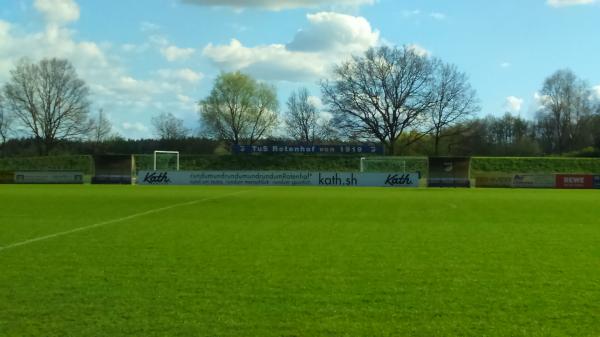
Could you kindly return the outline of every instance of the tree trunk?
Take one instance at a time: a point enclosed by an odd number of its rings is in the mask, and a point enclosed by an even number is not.
[[[395,154],[395,143],[394,141],[390,141],[386,146],[388,151],[387,152],[388,156],[394,156]]]

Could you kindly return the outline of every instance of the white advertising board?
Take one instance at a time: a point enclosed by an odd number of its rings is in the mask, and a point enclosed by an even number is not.
[[[285,171],[139,171],[137,179],[137,183],[141,185],[244,185],[267,186],[326,186],[369,187],[419,187],[419,173],[365,173],[331,172]]]
[[[523,175],[515,175],[513,181],[513,187],[518,188],[555,188],[556,184],[556,179],[554,175],[530,175],[527,174]]]

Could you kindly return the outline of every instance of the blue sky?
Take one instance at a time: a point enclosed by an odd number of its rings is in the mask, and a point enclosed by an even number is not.
[[[505,0],[501,1],[375,0],[144,0],[99,1],[95,0],[0,0],[0,84],[8,78],[10,69],[19,58],[65,57],[71,60],[92,89],[94,110],[103,109],[109,116],[117,132],[126,137],[138,138],[152,136],[150,119],[161,112],[171,112],[184,120],[190,129],[199,127],[195,103],[207,95],[214,79],[222,71],[242,70],[277,87],[283,113],[286,99],[292,90],[306,85],[316,97],[320,96],[317,82],[327,75],[332,66],[350,56],[380,44],[405,45],[455,64],[468,75],[481,100],[482,115],[501,115],[507,111],[527,117],[532,116],[537,106],[536,94],[545,78],[558,69],[569,68],[588,81],[600,97],[600,0]]]

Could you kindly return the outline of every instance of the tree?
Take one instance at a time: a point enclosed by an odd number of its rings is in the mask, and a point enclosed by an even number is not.
[[[97,118],[93,121],[92,132],[93,141],[97,144],[101,143],[105,141],[110,137],[112,130],[112,125],[109,119],[107,118],[102,109],[98,113]]]
[[[84,81],[78,78],[76,70],[68,60],[54,59],[45,59],[35,64],[23,59],[18,64],[11,72],[9,81],[4,87],[4,92],[8,108],[18,121],[33,137],[40,155],[48,155],[59,141],[80,138],[88,134],[91,126],[88,116],[89,108],[89,90]]]
[[[315,139],[320,136],[321,130],[319,123],[319,116],[317,108],[314,103],[310,101],[310,94],[306,88],[302,88],[296,92],[293,92],[287,101],[288,111],[285,117],[285,124],[288,134],[297,141],[309,144],[314,143]]]
[[[399,49],[384,46],[366,51],[365,56],[356,56],[334,68],[334,80],[321,82],[324,101],[333,115],[336,124],[351,136],[366,139],[377,139],[386,146],[389,154],[394,154],[396,144],[401,138],[409,143],[425,134],[422,129],[425,121],[424,115],[432,108],[435,102],[435,96],[431,86],[433,65],[429,58],[418,54],[414,49],[406,47]],[[405,133],[410,136],[402,137]]]
[[[0,95],[0,149],[4,150],[4,146],[9,136],[11,130],[13,119],[5,109],[4,106],[4,100],[2,95]]]
[[[175,140],[182,139],[186,138],[189,134],[190,130],[185,127],[183,120],[176,117],[171,113],[165,113],[163,112],[157,116],[153,117],[151,122],[153,126],[156,136],[163,140]]]
[[[479,110],[475,90],[470,86],[467,75],[459,71],[456,66],[447,64],[437,61],[436,63],[433,81],[434,104],[429,111],[429,115],[434,145],[434,152],[436,156],[439,155],[440,139],[445,136],[444,131],[448,128],[456,125],[475,113]],[[462,130],[454,128],[458,132]]]
[[[577,149],[586,143],[588,134],[584,130],[589,126],[587,122],[591,115],[593,108],[591,97],[591,89],[587,82],[580,79],[570,70],[559,70],[545,80],[541,93],[542,101],[541,113],[538,119],[545,128],[542,132],[549,136],[551,143],[549,146],[553,152],[561,154],[566,151]]]
[[[199,103],[200,107],[200,117],[204,131],[210,135],[237,145],[244,142],[250,145],[255,144],[257,140],[270,135],[278,123],[278,104],[275,88],[263,83],[259,83],[249,76],[238,72],[221,74],[216,80],[210,95]]]

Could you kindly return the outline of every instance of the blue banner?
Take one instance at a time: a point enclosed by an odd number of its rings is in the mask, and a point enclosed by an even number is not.
[[[594,176],[594,188],[596,189],[600,189],[600,176]]]
[[[356,155],[384,155],[384,149],[382,146],[368,145],[307,145],[301,146],[279,145],[266,145],[262,146],[256,145],[234,145],[232,151],[236,154],[253,154],[257,153],[274,154],[333,154]]]

